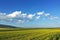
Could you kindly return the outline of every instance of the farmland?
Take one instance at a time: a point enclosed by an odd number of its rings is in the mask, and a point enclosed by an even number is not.
[[[60,29],[58,28],[51,28],[53,29],[49,28],[51,29],[46,28],[42,28],[38,29],[40,28],[34,29],[29,28],[31,29],[25,29],[13,28],[0,28],[0,40],[60,40]]]

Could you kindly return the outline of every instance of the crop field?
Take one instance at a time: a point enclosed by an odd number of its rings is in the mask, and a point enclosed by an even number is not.
[[[60,29],[57,28],[56,30],[55,28],[51,29],[46,28],[44,29],[23,29],[25,30],[21,29],[12,29],[8,28],[10,29],[6,28],[0,28],[0,40],[60,40]]]

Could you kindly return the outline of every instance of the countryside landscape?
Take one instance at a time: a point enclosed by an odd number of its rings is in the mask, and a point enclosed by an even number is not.
[[[13,26],[11,27],[8,26],[8,28],[3,28],[5,27],[1,28],[0,29],[0,40],[60,40],[60,28],[14,28]],[[6,26],[8,25],[3,25]],[[2,27],[2,25],[0,26]]]
[[[0,40],[60,40],[60,0],[0,0]]]

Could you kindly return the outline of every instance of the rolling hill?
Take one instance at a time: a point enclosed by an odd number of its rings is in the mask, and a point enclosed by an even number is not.
[[[17,27],[9,25],[0,24],[0,28],[17,28]]]

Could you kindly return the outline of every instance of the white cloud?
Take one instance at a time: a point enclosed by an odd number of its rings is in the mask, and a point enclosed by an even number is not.
[[[28,14],[21,14],[24,19],[27,15]]]
[[[40,16],[36,16],[36,19],[40,19]]]
[[[45,15],[45,16],[49,16],[51,14],[48,13],[46,14]]]
[[[40,12],[37,12],[37,15],[43,15],[44,13],[44,11]]]
[[[57,19],[58,19],[58,17],[50,16],[49,18],[52,20]]]
[[[31,19],[36,15],[34,14],[30,14],[26,17],[29,19]]]
[[[6,15],[6,13],[0,13],[0,17],[2,15]]]
[[[7,15],[8,17],[13,18],[14,18],[21,15],[21,11],[16,11],[12,13]]]
[[[37,20],[41,18],[39,17],[44,18],[46,15],[46,19],[47,17],[52,20],[55,19],[59,18],[57,17],[52,16],[48,13],[44,13],[44,11],[40,12],[37,12],[37,14],[31,14],[23,13],[20,11],[16,11],[9,14],[5,13],[0,13],[0,21],[3,20],[1,21],[12,22],[18,22],[19,23],[30,22],[30,20],[34,20],[37,19]],[[43,17],[40,16],[43,15]]]
[[[24,20],[18,20],[17,23],[24,23]]]
[[[6,13],[0,13],[0,20],[6,19],[7,17],[6,18]]]

